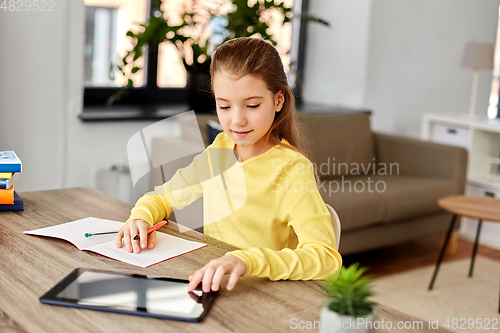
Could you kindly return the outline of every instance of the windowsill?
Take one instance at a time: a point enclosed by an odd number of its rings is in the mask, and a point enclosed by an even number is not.
[[[157,105],[120,105],[108,107],[104,106],[88,106],[83,108],[83,112],[78,117],[85,122],[109,121],[140,120],[159,120],[185,112],[192,110],[187,103],[179,103],[181,104]],[[297,107],[297,111],[305,113],[323,113],[327,114],[338,113],[362,113],[371,114],[371,110],[367,109],[359,109],[336,106],[327,106],[323,105],[306,103]]]
[[[83,112],[78,116],[83,122],[105,121],[139,120],[154,120],[163,119],[190,110],[189,104],[171,104],[169,105],[130,105],[120,106],[122,105],[108,107],[104,106],[87,106],[83,108]]]
[[[372,109],[346,107],[338,105],[336,106],[329,106],[321,104],[307,103],[302,104],[298,104],[296,108],[298,112],[306,113],[325,114],[334,114],[357,113],[364,113],[370,115],[372,114]]]

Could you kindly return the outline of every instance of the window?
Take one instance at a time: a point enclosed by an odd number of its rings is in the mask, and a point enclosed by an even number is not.
[[[129,38],[125,36],[128,29],[138,33],[141,27],[137,24],[146,21],[148,17],[157,13],[159,0],[84,0],[86,7],[86,19],[84,61],[85,66],[84,79],[85,86],[84,103],[84,110],[104,108],[109,98],[114,95],[126,84],[126,80],[118,69],[117,64],[125,54],[126,50],[132,47]],[[114,103],[117,106],[139,105],[146,109],[142,114],[146,113],[156,105],[178,105],[187,103],[186,78],[186,71],[176,48],[168,42],[162,43],[157,47],[149,45],[143,58],[145,63],[140,64],[143,69],[134,76],[134,88],[122,98]],[[271,25],[270,32],[278,42],[277,48],[283,54],[283,61],[288,69],[290,62],[291,24],[287,23],[283,26],[277,22],[279,18],[273,17],[280,14],[271,12],[268,14],[276,24]],[[183,11],[185,0],[164,0],[162,9],[167,13],[174,13]],[[226,9],[230,10],[231,5],[229,0],[197,0],[197,2],[227,3]],[[219,27],[225,23],[212,19],[215,28]],[[303,7],[307,0],[296,0],[295,3]],[[292,6],[294,0],[283,0],[287,6]],[[250,4],[259,0],[249,0]],[[298,15],[295,8],[294,15]],[[214,34],[213,39],[218,37]],[[218,39],[223,35],[219,34]]]
[[[500,7],[499,9],[499,15],[497,35],[497,39],[495,44],[494,63],[493,76],[487,114],[489,119],[500,117],[500,99],[499,101],[500,93]]]
[[[86,9],[86,20],[89,24],[86,26],[84,62],[84,82],[86,86],[113,86],[115,74],[113,70],[114,64],[113,62],[117,55],[117,35],[115,27],[117,26],[117,16],[118,10],[115,8],[98,7],[88,6]]]
[[[144,22],[149,15],[147,15],[148,10],[149,0],[85,0],[86,10],[85,16],[86,20],[84,56],[84,82],[86,87],[121,87],[126,83],[117,67],[117,63],[124,54],[124,51],[131,46],[126,37],[126,31],[131,30],[138,32],[139,28],[134,22]],[[139,72],[136,80],[137,86],[144,86],[144,77]]]

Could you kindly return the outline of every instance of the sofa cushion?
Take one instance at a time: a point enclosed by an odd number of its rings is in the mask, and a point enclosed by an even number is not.
[[[363,167],[367,173],[372,173],[374,164],[374,147],[372,133],[370,127],[369,115],[365,113],[323,114],[317,114],[299,113],[299,121],[308,144],[310,159],[317,165],[319,176],[335,176],[359,174],[365,174],[362,170]],[[356,173],[356,168],[361,172]]]
[[[349,230],[356,229],[375,224],[381,224],[385,216],[387,207],[384,196],[376,192],[371,194],[367,191],[360,191],[358,192],[353,189],[349,191],[347,181],[355,181],[360,180],[364,181],[364,177],[344,177],[333,177],[321,180],[320,192],[325,202],[331,205],[336,211],[340,220],[342,233]],[[343,179],[345,187],[342,191]]]
[[[372,175],[368,176],[355,176],[333,177],[321,180],[320,192],[325,202],[331,205],[337,212],[341,221],[342,231],[352,230],[378,224],[389,224],[407,219],[431,214],[441,210],[436,203],[438,198],[447,195],[460,192],[457,185],[453,180],[444,178],[421,177],[397,175]]]
[[[384,221],[386,223],[390,223],[410,218],[428,215],[434,213],[441,211],[437,204],[437,200],[443,196],[461,193],[458,185],[454,180],[447,178],[412,176],[394,175],[392,176],[384,176],[387,186],[387,190],[383,194],[387,202],[388,206],[387,212]]]

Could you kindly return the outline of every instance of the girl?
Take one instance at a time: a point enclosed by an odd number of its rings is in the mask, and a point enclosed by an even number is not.
[[[188,290],[193,291],[201,281],[203,291],[218,290],[224,275],[229,274],[227,289],[232,291],[239,277],[248,275],[266,277],[272,280],[289,279],[295,280],[322,279],[331,274],[338,274],[343,261],[336,248],[336,242],[329,212],[317,188],[316,177],[313,165],[305,156],[297,126],[294,96],[288,85],[282,62],[276,49],[269,43],[261,39],[244,37],[230,40],[218,47],[213,56],[210,70],[212,88],[217,107],[217,114],[223,130],[206,150],[194,158],[190,165],[177,171],[171,180],[140,198],[131,212],[130,217],[117,235],[116,242],[117,247],[122,247],[122,237],[127,251],[139,253],[141,248],[153,248],[156,242],[155,232],[147,235],[147,228],[169,216],[173,209],[181,209],[204,194],[204,233],[241,249],[229,252],[222,257],[211,261],[189,277]],[[226,164],[230,156],[215,153],[218,147],[229,151],[234,160],[233,167],[226,167],[218,173],[225,176],[212,183],[200,174],[210,172],[214,180],[214,168],[220,164]],[[229,207],[225,214],[219,202],[229,202]],[[141,235],[139,242],[132,239],[137,234]],[[244,180],[237,179],[238,169]]]

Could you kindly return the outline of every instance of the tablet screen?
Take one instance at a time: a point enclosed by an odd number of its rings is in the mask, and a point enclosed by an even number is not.
[[[80,268],[74,271],[48,292],[40,298],[41,303],[45,303],[132,314],[190,321],[199,321],[206,313],[215,296],[213,292],[203,293],[201,289],[187,292],[188,281],[164,278],[154,278],[141,275],[133,275]]]

